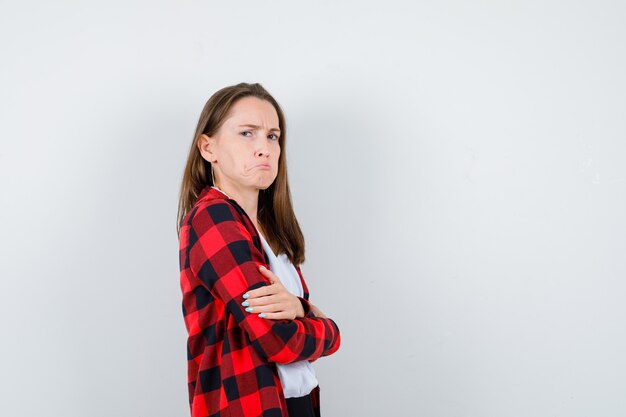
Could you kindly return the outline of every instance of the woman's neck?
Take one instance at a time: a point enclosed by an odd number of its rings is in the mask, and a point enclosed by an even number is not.
[[[213,186],[225,194],[230,198],[236,201],[244,210],[255,226],[263,233],[263,232],[259,226],[257,219],[258,197],[259,193],[258,189],[246,189],[242,190],[231,187],[227,184],[223,186]]]

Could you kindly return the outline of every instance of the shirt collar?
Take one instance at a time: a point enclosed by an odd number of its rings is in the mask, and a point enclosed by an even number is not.
[[[197,201],[204,199],[209,200],[219,198],[228,199],[232,199],[228,195],[221,190],[216,187],[210,185],[206,185],[201,191],[198,196]]]

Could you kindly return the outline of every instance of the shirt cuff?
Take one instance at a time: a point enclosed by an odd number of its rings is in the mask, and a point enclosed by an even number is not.
[[[299,300],[300,300],[304,310],[304,317],[309,317],[314,318],[312,317],[317,317],[311,310],[311,309],[309,301],[303,298],[298,296]]]

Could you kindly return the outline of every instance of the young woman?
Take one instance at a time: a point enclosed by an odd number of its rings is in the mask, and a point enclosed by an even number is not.
[[[341,341],[338,325],[309,301],[308,289],[299,266],[304,260],[304,238],[293,210],[288,182],[285,149],[286,139],[286,123],[281,108],[272,96],[259,84],[241,83],[218,90],[207,102],[201,114],[190,150],[181,186],[177,227],[180,245],[180,265],[183,315],[188,333],[187,352],[190,411],[193,417],[242,416],[291,417],[320,415],[319,386],[311,363],[338,350]]]

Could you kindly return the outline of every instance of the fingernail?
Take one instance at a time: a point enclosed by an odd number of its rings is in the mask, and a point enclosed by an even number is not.
[[[245,310],[248,312],[252,312],[253,311],[253,307],[247,307]]]
[[[247,307],[248,305],[249,307],[249,301],[245,301],[241,303],[243,304],[242,305]]]
[[[246,292],[243,296],[244,299],[247,299],[249,296],[248,292],[247,294]]]
[[[259,269],[266,269],[265,266],[261,265],[260,264]]]
[[[265,316],[265,314],[264,313],[260,313],[259,316],[259,317],[264,318]]]

